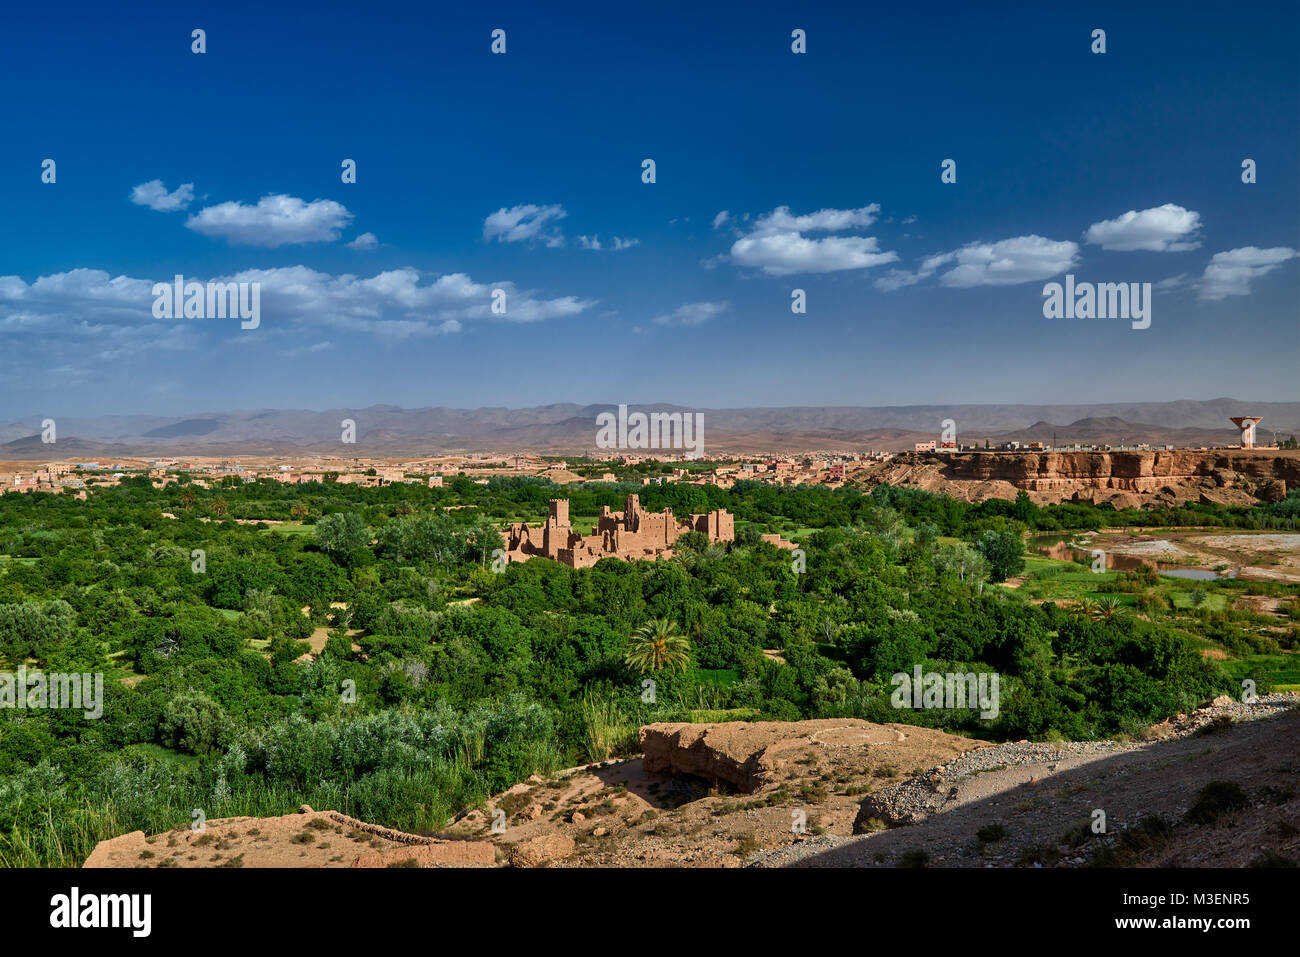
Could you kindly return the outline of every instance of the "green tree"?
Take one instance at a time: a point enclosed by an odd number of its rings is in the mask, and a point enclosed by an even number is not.
[[[996,531],[989,528],[976,543],[975,547],[989,564],[991,581],[1000,582],[1020,573],[1025,567],[1023,544],[1019,535],[1011,531]]]
[[[635,630],[630,639],[624,662],[629,666],[641,672],[668,670],[686,671],[690,660],[690,642],[685,636],[679,633],[676,624],[667,619],[651,619]]]
[[[346,564],[349,556],[356,550],[366,547],[370,540],[370,532],[359,514],[351,512],[329,514],[320,519],[314,527],[315,542],[322,551],[341,564]]]
[[[205,754],[219,749],[230,720],[224,709],[215,701],[198,691],[187,690],[178,694],[169,701],[164,709],[160,726],[160,732],[165,743],[179,750],[198,755]]]
[[[934,557],[934,564],[940,572],[949,571],[955,573],[961,581],[981,582],[989,577],[990,565],[981,552],[964,543],[957,543],[952,546],[939,548]]]

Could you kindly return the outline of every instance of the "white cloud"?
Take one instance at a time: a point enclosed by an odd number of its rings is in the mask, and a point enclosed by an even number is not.
[[[1033,234],[990,243],[971,243],[957,250],[928,257],[915,274],[895,269],[875,282],[876,287],[886,291],[892,291],[930,277],[942,267],[955,262],[956,266],[939,276],[942,285],[962,288],[979,286],[1016,284],[1049,278],[1059,274],[1074,266],[1079,245],[1068,241],[1053,241]]]
[[[377,248],[379,243],[374,233],[370,232],[366,232],[361,234],[345,245],[351,248],[358,250],[371,250]]]
[[[204,235],[223,238],[232,243],[274,248],[282,245],[336,241],[353,217],[344,206],[331,200],[318,199],[309,203],[292,196],[278,194],[265,197],[254,206],[232,201],[204,208],[187,220],[186,227]]]
[[[606,247],[613,251],[619,251],[630,248],[639,244],[640,240],[635,238],[612,237],[611,244],[607,247],[603,246],[598,236],[578,235],[576,238],[582,249],[598,251]]]
[[[543,206],[528,204],[501,209],[487,216],[484,221],[483,235],[484,241],[515,242],[540,238],[549,246],[562,246],[565,242],[558,230],[543,231],[547,225],[565,218],[567,214],[559,204]]]
[[[874,281],[873,285],[882,291],[891,292],[907,286],[914,285],[922,278],[919,274],[897,269],[893,269]]]
[[[1297,251],[1288,247],[1277,247],[1265,249],[1249,246],[1216,253],[1206,267],[1199,283],[1199,294],[1202,299],[1220,300],[1229,296],[1246,295],[1250,293],[1253,280],[1271,272],[1283,263],[1298,256]]]
[[[596,303],[573,296],[543,298],[510,282],[477,283],[461,272],[427,277],[413,268],[395,269],[365,279],[350,274],[332,275],[301,266],[247,270],[227,276],[186,276],[186,281],[261,282],[260,309],[263,329],[274,330],[331,328],[374,335],[389,340],[458,332],[465,322],[495,318],[515,322],[530,322],[577,315]],[[113,336],[125,341],[138,339],[142,347],[181,348],[204,332],[222,328],[223,320],[158,320],[152,315],[154,279],[112,277],[102,270],[80,269],[38,278],[29,285],[19,276],[0,276],[0,337],[33,335],[46,341]],[[493,290],[499,289],[506,294],[506,314],[498,317],[491,312]]]
[[[185,209],[193,200],[193,183],[183,184],[170,194],[161,180],[154,180],[133,187],[130,198],[131,202],[161,212],[171,212]]]
[[[47,360],[68,359],[68,369],[87,360],[100,363],[125,359],[137,353],[194,348],[198,338],[192,326],[173,324],[163,326],[152,316],[153,280],[114,276],[102,270],[81,268],[41,277],[29,284],[17,276],[0,276],[0,355],[40,356]],[[33,349],[33,341],[39,342],[39,349]]]
[[[731,218],[729,212],[726,210],[721,210],[714,218],[712,222],[712,227],[715,231],[725,225]]]
[[[711,302],[705,301],[685,304],[667,314],[655,317],[651,320],[654,324],[664,326],[692,326],[701,324],[731,309],[731,301],[723,301]]]
[[[823,209],[804,215],[793,215],[788,206],[781,206],[755,219],[746,234],[734,242],[728,257],[736,265],[761,269],[767,275],[780,276],[804,273],[821,273],[868,268],[898,260],[897,253],[880,251],[878,238],[862,236],[831,236],[812,238],[804,234],[814,232],[836,232],[869,227],[877,220],[880,208],[878,203],[855,209]],[[721,213],[714,219],[715,227],[731,220]],[[706,267],[715,264],[717,260],[707,260]]]
[[[1200,241],[1194,237],[1200,228],[1199,214],[1172,203],[1139,211],[1130,210],[1117,218],[1092,224],[1085,233],[1085,241],[1111,251],[1140,251],[1175,252],[1191,250],[1200,246]]]
[[[1033,234],[991,243],[971,243],[951,253],[958,265],[940,276],[941,284],[954,287],[968,287],[988,285],[1010,285],[1046,279],[1064,272],[1075,265],[1078,245],[1071,241],[1053,241]]]
[[[828,231],[838,231],[869,228],[878,219],[880,204],[870,204],[857,209],[845,209],[825,208],[809,214],[792,215],[788,206],[781,206],[754,221],[753,233],[770,233]]]
[[[866,268],[899,260],[896,252],[879,252],[877,237],[826,237],[813,240],[796,232],[787,232],[740,238],[732,245],[730,259],[738,265],[760,268],[769,275],[779,276],[803,273],[821,273]]]
[[[886,275],[879,278],[874,282],[875,287],[885,291],[894,291],[903,287],[913,285],[922,280],[931,277],[939,267],[953,261],[956,257],[955,251],[932,256],[924,259],[921,266],[915,273],[904,270],[892,269]]]

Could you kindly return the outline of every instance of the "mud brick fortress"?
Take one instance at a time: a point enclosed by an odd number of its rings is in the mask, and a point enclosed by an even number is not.
[[[574,532],[570,524],[568,499],[550,499],[548,518],[542,527],[530,527],[523,523],[510,524],[504,532],[508,562],[515,562],[541,555],[575,568],[589,567],[606,556],[628,560],[653,558],[658,556],[671,557],[673,545],[679,536],[692,530],[706,534],[710,542],[726,542],[734,540],[734,517],[724,509],[691,515],[688,523],[678,523],[670,508],[658,513],[648,512],[641,507],[638,495],[628,495],[624,512],[612,512],[608,506],[602,506],[592,535],[584,536]]]

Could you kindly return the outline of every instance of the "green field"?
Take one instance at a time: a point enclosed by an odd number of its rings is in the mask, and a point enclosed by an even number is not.
[[[1162,620],[1181,629],[1197,650],[1223,659],[1223,669],[1238,682],[1244,678],[1267,681],[1277,691],[1300,691],[1300,655],[1293,651],[1282,650],[1277,653],[1240,655],[1218,642],[1199,633],[1201,616],[1220,615],[1228,618],[1247,613],[1233,612],[1233,604],[1243,591],[1241,583],[1225,579],[1221,581],[1198,581],[1162,575],[1151,585],[1124,585],[1124,573],[1111,570],[1095,573],[1076,562],[1026,555],[1023,584],[1012,590],[1032,600],[1074,605],[1086,599],[1095,603],[1112,599],[1129,611],[1150,617],[1152,602],[1159,610],[1154,613]],[[1275,626],[1284,626],[1288,621],[1278,614]],[[1149,603],[1145,610],[1139,606],[1144,595]],[[1198,592],[1204,596],[1198,605],[1193,597]]]

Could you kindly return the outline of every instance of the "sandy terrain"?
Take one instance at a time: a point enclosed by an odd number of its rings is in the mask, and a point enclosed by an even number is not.
[[[152,837],[139,830],[98,844],[83,866],[89,867],[290,867],[489,866],[495,862],[495,850],[485,842],[443,841],[382,828],[330,811],[315,811],[304,805],[299,813],[267,818],[246,817],[208,820],[201,832],[184,825]]]

